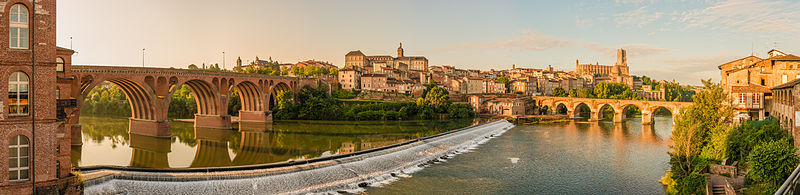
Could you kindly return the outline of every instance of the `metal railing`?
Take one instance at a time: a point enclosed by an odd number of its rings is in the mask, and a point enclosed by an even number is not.
[[[787,179],[775,193],[775,195],[784,195],[800,193],[800,191],[796,191],[798,190],[798,186],[800,179],[800,165],[798,165]]]

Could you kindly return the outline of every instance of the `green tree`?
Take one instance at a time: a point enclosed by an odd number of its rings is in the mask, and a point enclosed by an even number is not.
[[[329,75],[334,76],[338,76],[338,72],[339,72],[338,68],[334,67],[332,68],[330,68],[328,72]]]
[[[425,105],[429,105],[433,107],[434,109],[438,110],[442,110],[444,109],[450,104],[449,93],[446,89],[436,86],[431,89],[427,94],[424,99],[424,101]]]
[[[781,140],[762,143],[756,146],[747,158],[748,163],[751,167],[748,175],[755,181],[768,184],[775,186],[779,186],[785,179],[789,177],[793,170],[800,161],[800,157],[794,154],[797,150],[789,140]]]
[[[188,67],[188,69],[192,70],[199,69],[197,66],[198,65],[192,64],[191,63]]]
[[[560,87],[557,87],[553,89],[553,96],[560,97],[567,97],[568,95],[564,89]]]

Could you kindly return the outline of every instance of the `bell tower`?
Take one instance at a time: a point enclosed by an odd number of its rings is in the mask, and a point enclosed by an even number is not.
[[[400,43],[399,48],[397,50],[397,55],[398,59],[400,57],[404,57],[404,51],[402,47],[402,43]]]

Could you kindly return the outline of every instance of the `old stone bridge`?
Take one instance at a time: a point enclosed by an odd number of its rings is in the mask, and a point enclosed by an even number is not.
[[[228,101],[233,92],[238,93],[241,105],[239,112],[239,121],[244,122],[272,122],[270,110],[276,101],[276,96],[282,91],[295,91],[303,86],[308,85],[315,88],[321,84],[320,80],[288,77],[213,71],[164,68],[119,67],[105,66],[71,66],[64,75],[58,75],[68,79],[60,79],[59,90],[70,94],[76,101],[77,107],[66,111],[67,123],[71,125],[73,137],[80,139],[80,127],[79,123],[80,109],[90,91],[101,83],[107,81],[121,88],[131,106],[131,114],[129,128],[131,134],[159,137],[167,137],[171,136],[168,114],[169,106],[174,93],[180,89],[182,85],[186,85],[191,90],[196,101],[197,109],[195,116],[195,127],[226,129],[231,128],[231,118],[228,114]]]
[[[630,109],[635,107],[641,111],[642,123],[646,125],[652,124],[654,114],[659,108],[663,108],[667,110],[674,116],[679,115],[681,110],[686,108],[692,103],[686,102],[647,101],[631,100],[597,99],[587,98],[553,97],[539,97],[535,96],[531,98],[539,108],[544,108],[553,114],[565,114],[574,118],[578,118],[582,107],[589,108],[590,112],[589,120],[599,120],[602,109],[609,107],[613,112],[613,122],[623,122],[626,117],[625,113]],[[562,113],[558,113],[561,109]],[[567,112],[563,113],[564,109]]]

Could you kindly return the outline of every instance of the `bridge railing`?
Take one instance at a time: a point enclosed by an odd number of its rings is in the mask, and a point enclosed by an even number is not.
[[[787,179],[775,193],[775,195],[784,195],[800,193],[798,187],[800,180],[800,165],[798,165]]]

